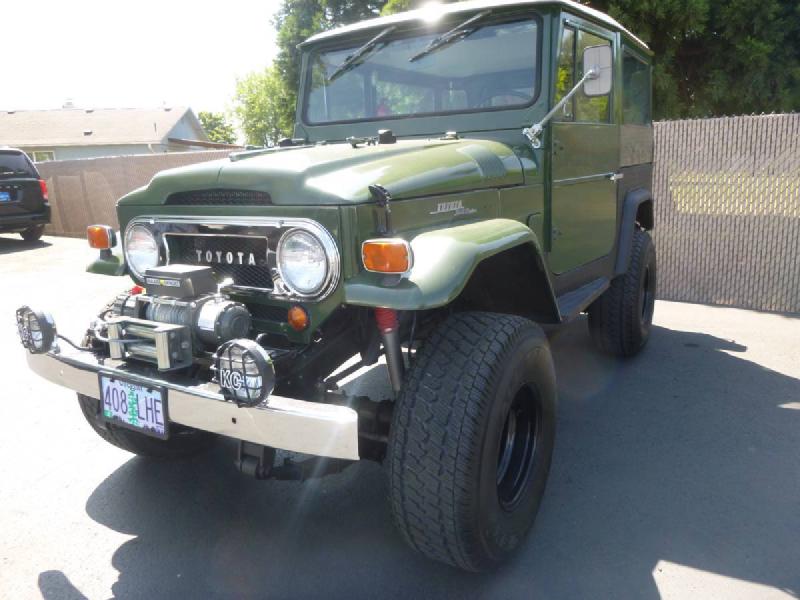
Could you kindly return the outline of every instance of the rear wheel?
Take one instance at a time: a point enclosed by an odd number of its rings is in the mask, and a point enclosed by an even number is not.
[[[20,232],[21,237],[26,241],[33,242],[39,240],[43,234],[46,225],[34,225]]]
[[[215,439],[213,434],[178,425],[171,425],[170,436],[166,441],[107,423],[100,415],[100,401],[94,398],[78,394],[78,401],[85,418],[97,434],[107,442],[126,451],[142,456],[163,459],[179,458],[195,455],[209,448]]]
[[[630,263],[625,274],[614,279],[608,290],[590,306],[588,322],[591,335],[596,346],[604,352],[618,356],[627,357],[637,354],[646,344],[649,338],[653,319],[657,274],[655,249],[649,233],[638,228],[634,234]]]
[[[555,376],[547,340],[538,325],[519,317],[486,313],[463,313],[452,316],[435,329],[419,351],[395,406],[389,445],[389,466],[392,510],[398,527],[409,544],[429,557],[470,571],[489,569],[509,557],[519,547],[534,522],[549,471],[555,436],[556,393]]]

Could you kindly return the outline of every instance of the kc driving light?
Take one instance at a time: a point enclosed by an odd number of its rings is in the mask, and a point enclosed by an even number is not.
[[[23,306],[16,311],[16,319],[18,332],[22,345],[33,354],[40,354],[48,352],[52,348],[56,335],[56,330],[53,318],[49,313],[39,311],[35,311],[27,306]]]
[[[294,293],[301,296],[311,296],[319,292],[328,280],[329,272],[328,258],[322,242],[314,235],[304,230],[296,229],[286,233],[280,240],[277,250],[277,258],[280,275],[287,287]]]
[[[125,236],[125,253],[128,266],[135,276],[141,279],[145,271],[149,268],[157,266],[159,261],[159,249],[155,236],[147,227],[140,225],[135,225],[128,229]]]
[[[216,373],[216,380],[220,386],[224,396],[242,406],[256,406],[266,399],[273,391],[275,383],[275,372],[271,358],[264,348],[252,340],[246,339],[234,339],[220,346],[214,356],[214,369]]]

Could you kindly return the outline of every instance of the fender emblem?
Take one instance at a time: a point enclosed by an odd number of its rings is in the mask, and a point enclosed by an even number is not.
[[[457,201],[441,202],[437,204],[436,210],[430,212],[429,215],[434,215],[452,213],[457,216],[472,214],[478,211],[473,208],[467,208],[463,206],[463,201]]]

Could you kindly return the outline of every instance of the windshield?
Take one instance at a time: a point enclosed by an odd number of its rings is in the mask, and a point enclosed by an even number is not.
[[[535,99],[538,86],[539,27],[537,19],[527,18],[501,23],[484,22],[467,35],[415,60],[410,59],[423,52],[447,27],[419,36],[381,41],[345,71],[340,68],[361,45],[311,55],[310,92],[306,95],[305,110],[306,123],[312,124],[369,120],[527,106]]]

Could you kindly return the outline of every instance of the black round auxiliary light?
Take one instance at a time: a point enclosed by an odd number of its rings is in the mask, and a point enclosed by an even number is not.
[[[243,338],[229,341],[221,345],[214,355],[214,361],[215,381],[219,384],[223,394],[226,398],[235,402],[240,406],[255,406],[264,401],[273,391],[275,384],[275,370],[270,356],[262,346],[251,340]]]
[[[42,354],[47,352],[52,348],[56,335],[56,328],[52,316],[48,313],[40,311],[36,311],[26,306],[24,306],[16,310],[16,319],[18,332],[22,345],[30,352],[34,354]]]

